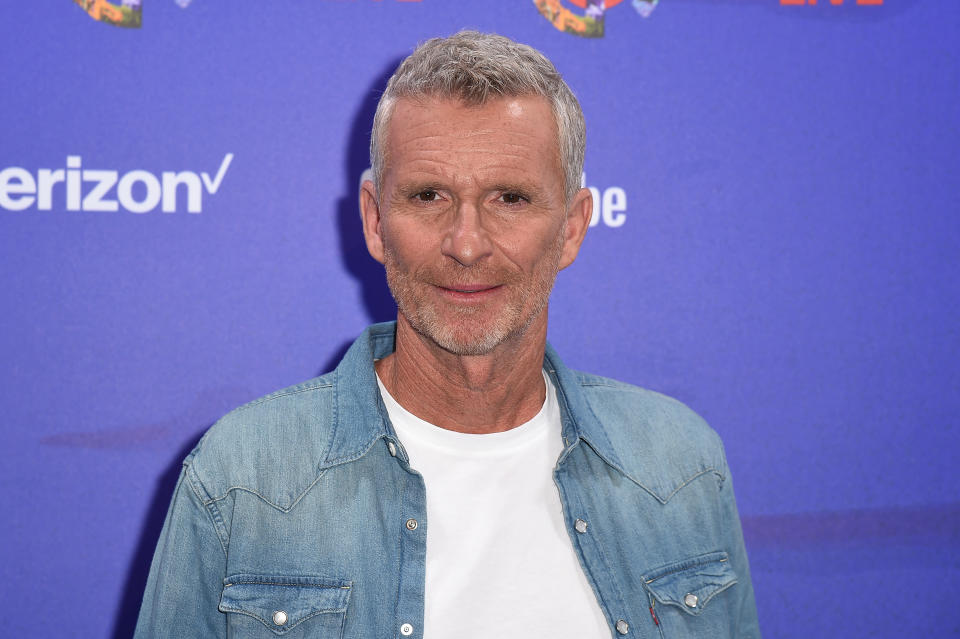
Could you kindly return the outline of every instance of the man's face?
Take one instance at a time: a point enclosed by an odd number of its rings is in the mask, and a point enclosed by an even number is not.
[[[547,101],[538,96],[500,98],[481,106],[467,106],[456,100],[397,101],[386,134],[386,158],[379,204],[368,182],[361,195],[365,233],[371,254],[385,265],[388,283],[398,305],[400,319],[444,350],[461,355],[481,355],[526,335],[535,324],[545,332],[547,303],[557,272],[573,262],[588,223],[591,204],[586,188],[567,206],[553,113]]]

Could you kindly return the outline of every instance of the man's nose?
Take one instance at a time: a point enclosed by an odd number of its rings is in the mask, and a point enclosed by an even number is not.
[[[471,202],[461,202],[456,206],[441,245],[441,250],[443,254],[455,260],[463,266],[472,266],[491,253],[493,244],[488,230],[484,225],[483,211],[475,204]]]

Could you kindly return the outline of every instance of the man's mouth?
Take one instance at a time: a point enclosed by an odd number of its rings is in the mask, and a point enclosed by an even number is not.
[[[501,285],[479,284],[460,284],[448,286],[438,285],[439,289],[449,296],[461,299],[473,299],[483,297],[499,289]]]
[[[446,290],[461,293],[475,293],[493,289],[497,286],[472,285],[470,286],[442,287]]]

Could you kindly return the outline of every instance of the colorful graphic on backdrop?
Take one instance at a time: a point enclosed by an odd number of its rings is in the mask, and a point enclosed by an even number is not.
[[[121,0],[119,5],[112,3],[107,0],[72,0],[81,7],[94,19],[114,26],[138,28],[142,25],[142,0]],[[173,0],[178,5],[185,10],[194,0]],[[399,2],[420,2],[423,0],[395,0]],[[654,2],[658,0],[632,0],[636,2]],[[621,1],[615,0],[614,3]]]
[[[780,0],[780,5],[805,6],[813,6],[817,5],[817,0]],[[856,0],[856,5],[861,6],[883,6],[883,0]],[[830,5],[835,6],[841,6],[844,4],[844,0],[829,0]],[[853,0],[847,3],[852,4]]]
[[[82,8],[94,19],[114,26],[130,28],[139,28],[142,23],[142,0],[121,0],[119,5],[103,0],[74,0],[74,2]]]
[[[540,13],[558,30],[582,37],[597,38],[604,36],[606,12],[624,0],[570,0],[571,4],[583,10],[583,15],[579,14],[565,7],[560,0],[532,0]],[[645,18],[649,16],[660,0],[631,0],[631,4],[638,14]]]

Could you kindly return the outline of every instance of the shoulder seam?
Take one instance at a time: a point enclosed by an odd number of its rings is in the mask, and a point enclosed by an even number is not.
[[[606,378],[597,378],[597,376],[590,376],[595,378],[588,380],[581,378],[579,382],[580,386],[584,388],[603,388],[625,392],[631,394],[638,394],[648,396],[652,399],[660,400],[683,410],[691,414],[698,420],[706,423],[706,420],[694,409],[686,403],[670,395],[654,390],[619,381]]]
[[[268,402],[280,398],[333,387],[333,383],[326,382],[315,383],[305,387],[296,386],[289,389],[280,390],[275,392],[251,401],[236,408],[225,415],[221,420],[227,417],[244,412],[248,409]]]
[[[214,505],[206,501],[202,493],[207,494],[206,488],[190,462],[184,462],[184,473],[185,477],[189,482],[191,491],[198,500],[203,509],[213,526],[225,558],[228,556],[229,534],[227,532],[218,508]]]

